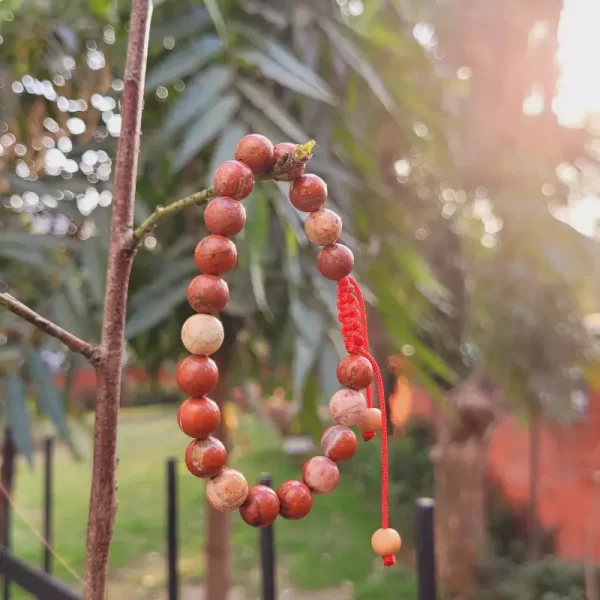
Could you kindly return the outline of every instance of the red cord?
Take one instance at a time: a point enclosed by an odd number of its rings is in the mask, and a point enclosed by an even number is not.
[[[338,318],[341,324],[341,331],[346,349],[349,354],[359,354],[368,359],[372,366],[376,380],[379,403],[382,417],[381,438],[381,522],[383,530],[388,528],[388,476],[387,421],[384,386],[381,372],[377,363],[369,351],[368,329],[364,297],[357,282],[350,275],[338,281]],[[390,566],[396,563],[394,555],[383,556],[384,566]],[[368,407],[372,407],[372,391],[369,385],[366,394]],[[376,436],[374,432],[363,433],[363,438],[366,442]]]

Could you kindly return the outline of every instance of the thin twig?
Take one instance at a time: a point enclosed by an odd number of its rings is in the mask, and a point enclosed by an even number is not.
[[[0,304],[16,315],[22,318],[47,334],[56,338],[64,344],[72,351],[80,354],[89,360],[92,365],[98,366],[100,361],[100,348],[81,339],[60,327],[56,324],[37,313],[26,305],[21,302],[8,293],[0,293]]]

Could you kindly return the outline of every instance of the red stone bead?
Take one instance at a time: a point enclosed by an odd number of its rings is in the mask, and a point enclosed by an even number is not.
[[[221,311],[226,305],[229,299],[229,291],[227,283],[221,278],[217,276],[208,274],[203,274],[194,278],[190,283],[187,289],[187,298],[190,305],[197,313],[211,313]]]
[[[227,460],[227,452],[221,441],[211,436],[201,440],[196,439],[191,442],[186,449],[185,458],[186,465],[189,471],[197,477],[204,478],[215,476],[220,472],[226,464]]]
[[[250,134],[243,137],[238,143],[235,150],[235,159],[244,163],[257,175],[264,174],[270,171],[274,163],[274,148],[269,139],[262,135],[258,134]]]
[[[350,274],[354,265],[354,258],[350,249],[342,244],[336,243],[323,248],[318,255],[317,260],[317,266],[322,275],[328,279],[337,281]]]
[[[201,439],[206,438],[216,430],[220,423],[221,415],[218,405],[212,399],[205,397],[199,398],[188,398],[179,407],[177,418],[179,426],[184,433],[192,438]]]
[[[295,144],[291,143],[279,143],[274,148],[274,164],[276,164],[285,157],[294,153],[295,149]],[[300,177],[304,171],[305,165],[302,166],[288,173],[282,175],[278,175],[278,179],[286,181],[292,181]]]
[[[280,501],[275,491],[268,487],[263,485],[255,485],[249,488],[246,500],[239,510],[242,519],[248,524],[254,527],[263,528],[273,523],[279,514],[280,506]]]
[[[351,427],[356,426],[359,420],[363,417],[367,410],[367,406],[365,397],[361,392],[345,388],[335,393],[332,397],[329,404],[330,411],[335,420],[339,424]]]
[[[326,246],[335,243],[340,237],[342,233],[342,222],[340,217],[334,212],[328,209],[322,208],[318,210],[310,213],[305,223],[305,231],[307,236],[312,243],[321,246]]]
[[[214,361],[208,357],[202,356],[189,356],[179,363],[176,376],[178,385],[184,393],[192,397],[201,397],[209,393],[216,387],[219,377],[218,369]]]
[[[338,380],[342,385],[347,386],[354,390],[362,390],[371,385],[373,378],[373,369],[369,360],[363,356],[357,355],[348,355],[339,362],[336,373]]]
[[[242,473],[230,468],[224,468],[219,474],[209,480],[206,485],[205,492],[206,498],[213,508],[220,511],[232,511],[240,508],[246,500],[248,492],[248,485],[246,480]]]
[[[312,507],[312,493],[306,484],[295,480],[288,480],[278,488],[277,493],[280,503],[280,512],[281,516],[287,519],[294,520],[301,519],[309,513]]]
[[[220,275],[230,272],[235,267],[237,260],[237,250],[235,244],[227,238],[219,235],[209,235],[199,242],[195,250],[195,261],[199,269],[207,274]]]
[[[223,163],[217,168],[214,178],[214,188],[218,195],[223,196],[228,196],[240,200],[246,198],[253,190],[255,179],[250,167],[239,161],[227,161]]]
[[[380,430],[382,427],[382,416],[381,411],[377,408],[372,407],[367,409],[366,413],[361,417],[357,424],[357,426],[361,432],[366,433],[373,433]]]
[[[327,198],[327,185],[321,178],[313,174],[308,174],[295,179],[290,187],[289,196],[292,205],[299,210],[305,212],[313,212],[319,210],[324,204]]]
[[[210,233],[228,237],[236,235],[242,231],[246,221],[246,212],[244,207],[239,200],[223,196],[219,196],[210,202],[204,212],[204,218],[207,229]]]
[[[336,487],[339,481],[340,476],[338,467],[332,460],[324,456],[317,456],[308,460],[305,464],[302,470],[302,478],[304,482],[314,494],[326,494],[332,492]]]
[[[354,455],[358,447],[358,442],[356,436],[352,430],[348,427],[340,425],[332,425],[325,430],[321,439],[321,447],[325,456],[330,459],[337,462],[348,460]]]

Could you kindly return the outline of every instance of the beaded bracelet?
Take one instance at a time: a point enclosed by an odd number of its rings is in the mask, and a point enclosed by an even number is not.
[[[243,520],[253,527],[267,527],[280,515],[288,520],[304,518],[312,508],[313,496],[333,492],[339,481],[338,462],[350,459],[357,450],[358,441],[351,427],[357,426],[367,442],[381,429],[382,508],[381,527],[372,535],[372,549],[382,557],[386,566],[392,565],[402,543],[399,534],[388,526],[387,411],[373,408],[371,384],[375,376],[380,406],[386,407],[381,373],[369,350],[365,305],[359,285],[350,275],[355,262],[351,250],[338,242],[342,232],[342,222],[337,213],[323,207],[327,198],[327,186],[319,176],[303,173],[312,145],[298,146],[286,142],[275,146],[264,136],[252,134],[242,138],[236,146],[235,160],[225,162],[217,168],[214,179],[214,191],[217,195],[208,205],[203,215],[209,234],[195,248],[195,261],[202,274],[192,280],[186,293],[189,303],[196,313],[183,324],[181,335],[184,346],[192,354],[177,366],[177,380],[180,387],[190,397],[183,402],[178,411],[178,423],[184,433],[193,438],[185,453],[185,463],[192,475],[207,479],[205,492],[208,502],[217,510],[226,511],[238,509]],[[338,316],[348,356],[341,360],[337,369],[337,379],[345,387],[332,396],[329,407],[336,424],[328,427],[321,438],[322,455],[310,458],[303,467],[301,480],[286,481],[275,491],[264,485],[249,486],[242,473],[226,466],[227,452],[221,441],[211,435],[217,428],[221,419],[218,405],[207,396],[217,385],[219,375],[216,364],[209,356],[219,349],[224,339],[223,326],[215,314],[224,309],[229,299],[228,284],[220,277],[235,268],[237,260],[236,246],[229,238],[241,232],[247,218],[241,201],[251,193],[256,179],[271,177],[292,182],[289,192],[290,203],[300,211],[309,213],[305,223],[306,236],[315,244],[322,247],[317,258],[317,266],[322,275],[338,284]]]

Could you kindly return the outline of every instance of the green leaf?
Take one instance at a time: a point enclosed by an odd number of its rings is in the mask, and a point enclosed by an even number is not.
[[[216,30],[225,48],[229,46],[229,38],[227,28],[222,14],[216,1],[217,0],[203,0],[207,8]]]
[[[327,19],[320,19],[319,23],[333,46],[334,46],[348,65],[352,68],[366,81],[374,95],[378,98],[381,103],[388,112],[392,113],[396,113],[396,104],[374,67],[363,57],[359,49],[354,42],[340,32],[337,26]]]
[[[27,460],[32,467],[33,464],[33,443],[30,418],[27,408],[27,401],[25,385],[20,375],[16,372],[10,372],[4,376],[4,394],[6,405],[7,423],[17,449]]]
[[[211,35],[207,35],[181,50],[177,51],[170,51],[164,60],[159,64],[148,74],[145,88],[147,93],[153,91],[160,85],[166,85],[184,77],[197,70],[201,67],[222,50],[222,45],[220,40],[215,36]]]
[[[293,116],[281,107],[281,103],[269,92],[265,88],[246,79],[239,78],[236,82],[237,87],[247,99],[286,134],[296,143],[305,143],[310,137],[293,117]]]
[[[240,105],[240,98],[235,94],[229,94],[223,98],[198,120],[195,125],[190,128],[176,154],[173,159],[172,166],[174,172],[178,172],[212,139],[217,135],[230,120]]]
[[[103,301],[105,289],[108,258],[108,250],[102,238],[98,237],[93,237],[83,242],[79,254],[80,259],[84,270],[86,282],[92,293],[97,304],[101,305]]]
[[[265,281],[265,275],[262,265],[269,240],[269,202],[267,197],[256,190],[246,201],[247,219],[245,227],[245,234],[248,244],[250,277],[257,305],[261,311],[268,312],[269,308],[266,300]]]
[[[327,403],[332,395],[340,389],[340,384],[337,378],[336,372],[340,357],[333,343],[327,338],[322,345],[322,350],[317,364],[318,372],[319,385],[322,397]]]
[[[289,89],[320,101],[333,105],[337,104],[336,100],[332,93],[326,88],[321,88],[313,86],[286,67],[272,59],[268,56],[257,50],[242,50],[237,52],[237,57],[257,67],[265,77],[272,80]]]
[[[158,142],[164,141],[164,136],[169,136],[176,132],[184,125],[204,111],[207,107],[229,87],[233,79],[232,71],[228,67],[221,65],[216,65],[200,73],[189,82],[184,91],[178,99],[170,108],[160,132]]]
[[[206,185],[211,185],[217,168],[222,163],[234,158],[235,149],[238,142],[248,131],[245,125],[238,121],[234,121],[226,126],[221,135],[212,154],[210,166],[207,173]]]
[[[54,424],[61,438],[67,441],[71,441],[71,436],[66,417],[65,408],[62,401],[61,396],[55,384],[55,377],[46,364],[39,353],[29,347],[25,351],[25,358],[30,379],[37,385],[37,400],[40,407],[50,418]]]
[[[20,247],[11,247],[0,245],[0,256],[11,259],[37,267],[47,272],[51,272],[55,266],[46,252],[32,248]]]
[[[205,9],[199,7],[196,7],[182,15],[179,15],[170,21],[154,22],[151,27],[149,39],[149,43],[151,46],[155,44],[162,44],[166,37],[172,37],[177,40],[202,30],[211,23],[211,19],[208,13]]]
[[[62,238],[58,238],[54,236],[29,233],[21,231],[3,231],[0,237],[0,247],[6,246],[9,247],[24,247],[29,249],[52,250],[61,250],[65,249],[71,245],[67,239]]]
[[[147,303],[134,312],[128,320],[125,335],[128,340],[151,329],[165,320],[172,314],[174,310],[186,300],[186,292],[189,281],[187,280],[174,286],[166,293],[159,298],[153,297],[148,298]]]

